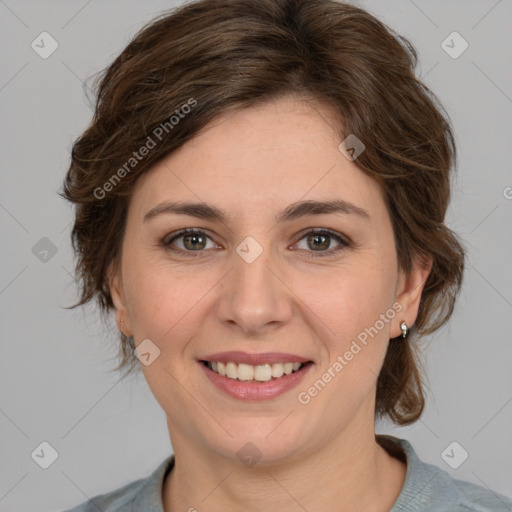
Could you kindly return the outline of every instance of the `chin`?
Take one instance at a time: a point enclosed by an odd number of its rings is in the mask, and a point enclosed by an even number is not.
[[[304,427],[297,424],[291,425],[292,414],[283,421],[289,413],[274,417],[270,416],[265,418],[247,418],[223,423],[228,431],[232,433],[233,437],[226,434],[216,440],[210,437],[207,441],[212,450],[229,459],[249,467],[256,465],[260,467],[273,466],[289,462],[298,457],[298,451],[303,452],[308,443],[307,436],[313,435],[312,431],[308,433]]]

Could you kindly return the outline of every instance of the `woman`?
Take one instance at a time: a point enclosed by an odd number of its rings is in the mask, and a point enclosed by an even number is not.
[[[149,476],[78,506],[74,511],[284,510],[397,511],[511,510],[512,500],[474,484],[452,479],[447,472],[419,460],[408,440],[375,434],[375,418],[387,418],[402,426],[419,419],[425,405],[414,341],[442,326],[450,317],[462,278],[465,251],[443,220],[450,197],[449,181],[456,154],[451,128],[432,94],[414,75],[415,49],[363,9],[328,0],[201,0],[161,16],[145,27],[105,72],[100,83],[94,121],[74,146],[63,195],[77,206],[73,237],[81,286],[81,305],[96,298],[106,315],[114,313],[121,336],[121,370],[139,367],[166,415],[173,453]]]

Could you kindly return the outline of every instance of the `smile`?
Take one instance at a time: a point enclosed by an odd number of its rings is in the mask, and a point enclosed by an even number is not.
[[[202,361],[206,366],[215,373],[233,380],[266,382],[274,379],[278,379],[285,375],[289,375],[300,370],[304,364],[296,362],[276,363],[272,364],[268,363],[256,365],[252,365],[243,363],[237,364],[233,362],[220,362]]]
[[[305,361],[264,363],[265,359],[257,357],[257,364],[252,365],[247,362],[237,364],[232,361],[218,361],[198,360],[199,366],[210,383],[223,394],[242,401],[258,401],[274,399],[297,387],[314,366],[313,361]]]

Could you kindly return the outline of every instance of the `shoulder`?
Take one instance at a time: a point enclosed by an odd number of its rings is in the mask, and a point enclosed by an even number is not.
[[[461,507],[461,511],[467,512],[471,511],[478,512],[512,512],[512,499],[485,487],[466,481],[454,479],[450,477],[452,485],[457,491],[460,497]]]
[[[130,483],[113,491],[103,494],[97,495],[90,499],[64,512],[98,512],[98,510],[105,512],[127,512],[132,510],[131,503],[132,505],[133,500],[144,481],[144,478]]]
[[[97,495],[71,509],[63,512],[98,512],[99,510],[103,512],[132,512],[138,510],[143,510],[146,512],[163,512],[162,497],[162,488],[163,480],[174,464],[174,456],[171,455],[161,462],[151,475],[145,478],[138,479],[110,492]]]
[[[385,435],[378,435],[377,440],[388,452],[407,462],[407,470],[405,482],[399,496],[390,512],[512,512],[512,499],[485,487],[466,481],[455,479],[446,471],[432,464],[426,463],[420,460],[411,444],[407,440]],[[402,448],[402,454],[397,454],[397,448]]]

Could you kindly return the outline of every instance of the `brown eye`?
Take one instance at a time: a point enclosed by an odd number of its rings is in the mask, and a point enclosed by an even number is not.
[[[188,228],[165,238],[162,242],[162,244],[166,250],[191,255],[198,256],[205,251],[216,247],[210,236],[200,230],[192,228]],[[306,240],[306,246],[298,248],[309,252],[312,257],[330,255],[345,248],[351,247],[351,242],[343,236],[325,229],[317,229],[308,231],[304,234],[296,245],[302,240]],[[212,241],[213,247],[207,247],[208,241]],[[332,249],[334,239],[338,245]]]
[[[313,234],[307,236],[308,242],[308,247],[316,249],[328,249],[330,245],[331,237],[330,235],[317,234]]]
[[[199,249],[205,249],[206,236],[199,234],[186,234],[182,236],[183,240],[183,244],[186,249],[194,250]]]
[[[308,252],[314,252],[319,253],[318,256],[329,255],[335,252],[351,246],[349,240],[328,230],[322,229],[312,230],[304,234],[300,240],[306,240],[306,247],[299,247],[300,249],[304,249]],[[339,245],[333,249],[331,248],[333,238]],[[311,256],[317,256],[316,254]]]
[[[166,249],[178,252],[199,252],[208,248],[207,245],[208,240],[211,240],[210,237],[203,232],[199,230],[188,228],[177,233],[173,236],[171,238],[167,237],[163,240],[163,244]]]

